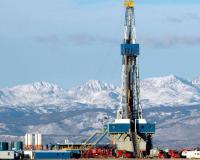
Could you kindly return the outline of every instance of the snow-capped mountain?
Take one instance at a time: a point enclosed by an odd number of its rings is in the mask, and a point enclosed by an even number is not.
[[[199,104],[200,100],[200,92],[199,88],[195,87],[192,82],[183,79],[173,75],[169,75],[171,76],[164,77],[160,77],[145,79],[147,80],[142,81],[141,86],[141,90],[142,98],[145,103],[144,104],[147,108],[149,104],[151,106],[149,107],[156,106],[161,106],[159,105],[166,106],[173,106],[192,105]]]
[[[38,82],[31,84],[23,85],[19,85],[12,88],[7,88],[0,90],[0,106],[35,106],[37,107],[47,105],[64,106],[74,102],[86,104],[113,106],[119,104],[120,87],[119,87],[96,80],[91,80],[78,87],[67,90],[62,88],[57,85],[46,82]],[[173,75],[163,77],[149,78],[141,81],[141,91],[142,101],[144,108],[150,107],[163,106],[170,106],[195,105],[200,103],[200,87],[198,86],[200,83],[200,79],[196,79],[193,81],[188,81]]]
[[[57,85],[46,82],[39,82],[31,84],[20,85],[10,88],[5,88],[0,90],[0,135],[21,136],[28,132],[40,132],[47,135],[67,135],[73,140],[78,140],[102,128],[102,126],[105,121],[105,117],[111,121],[115,118],[116,110],[119,105],[120,93],[121,91],[119,87],[96,80],[91,80],[77,87],[67,90],[62,88]],[[187,146],[200,145],[200,143],[196,140],[200,138],[199,134],[193,134],[200,130],[200,93],[199,80],[196,79],[192,81],[185,80],[176,76],[171,75],[164,77],[149,78],[141,81],[141,90],[142,102],[145,117],[149,120],[157,123],[157,132],[155,136],[155,144],[161,146],[165,144],[181,146],[186,144]],[[188,138],[189,134],[193,135]]]
[[[2,89],[1,93],[2,92],[4,96],[0,99],[0,104],[6,106],[33,106],[52,105],[63,105],[68,99],[68,97],[66,97],[66,91],[56,85],[48,83],[49,82],[36,82],[38,83],[23,85],[19,85],[12,88],[8,88]]]
[[[68,91],[68,96],[73,97],[77,102],[87,104],[94,104],[100,106],[105,106],[103,107],[109,106],[113,109],[115,108],[115,104],[116,106],[119,102],[120,89],[115,86],[111,84],[107,84],[107,83],[96,80],[91,80],[76,88],[74,88]]]

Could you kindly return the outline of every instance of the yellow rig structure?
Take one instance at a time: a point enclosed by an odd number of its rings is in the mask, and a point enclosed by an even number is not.
[[[132,0],[125,0],[124,5],[126,7],[132,8],[135,7],[135,2]]]

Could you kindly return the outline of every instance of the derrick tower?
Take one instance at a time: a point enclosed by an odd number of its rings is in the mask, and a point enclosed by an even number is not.
[[[134,5],[135,7],[134,1],[125,1],[126,10],[125,17],[124,35],[123,44],[121,44],[122,65],[122,89],[121,100],[121,104],[120,108],[121,112],[119,112],[118,119],[122,118],[126,118],[131,120],[134,121],[137,119],[142,119],[142,108],[140,102],[140,96],[139,75],[138,59],[139,53],[139,45],[136,40],[136,29],[135,24]]]
[[[138,140],[137,129],[136,124],[138,119],[142,119],[142,109],[140,101],[140,95],[139,68],[138,64],[139,48],[139,44],[137,43],[136,34],[135,16],[134,11],[135,4],[133,0],[129,0],[124,2],[124,6],[126,7],[125,19],[123,44],[121,44],[122,66],[122,85],[121,104],[118,112],[117,119],[129,119],[131,124],[131,126],[130,131],[131,129],[130,137],[132,141],[133,145],[134,153],[137,158],[138,154]]]
[[[149,154],[152,147],[152,136],[155,132],[155,123],[148,123],[143,117],[142,108],[140,100],[140,89],[139,70],[138,59],[140,52],[140,46],[137,42],[136,35],[135,14],[134,12],[135,8],[135,4],[134,0],[125,0],[124,5],[126,10],[125,13],[125,17],[124,34],[123,43],[121,44],[122,66],[122,87],[121,100],[120,105],[117,112],[117,117],[114,123],[111,123],[106,126],[106,130],[112,138],[113,142],[117,147],[118,151],[121,153],[132,153],[132,157],[144,157]]]

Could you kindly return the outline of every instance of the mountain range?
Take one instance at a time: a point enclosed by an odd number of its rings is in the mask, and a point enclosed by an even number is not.
[[[95,132],[102,129],[103,124],[107,121],[112,121],[115,119],[116,111],[120,102],[120,94],[121,90],[119,86],[117,86],[96,80],[91,80],[77,87],[70,89],[66,89],[62,88],[57,85],[46,82],[37,82],[32,84],[20,85],[10,88],[6,88],[0,89],[0,140],[16,138],[16,136],[22,136],[26,133],[34,133],[39,132],[43,134],[47,144],[50,141],[62,142],[67,136],[72,142],[82,141]],[[150,78],[141,81],[141,99],[144,112],[144,117],[149,121],[156,122],[157,131],[154,137],[154,147],[172,147],[176,148],[185,147],[195,147],[200,146],[200,133],[200,77],[191,81],[172,75],[169,76]]]

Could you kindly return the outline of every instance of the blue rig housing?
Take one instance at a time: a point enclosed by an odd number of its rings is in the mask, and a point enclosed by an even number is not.
[[[122,55],[135,56],[135,57],[139,56],[140,52],[140,45],[138,44],[121,44],[121,53]]]
[[[140,133],[150,133],[154,134],[156,129],[155,128],[155,123],[147,123],[145,124],[137,124],[137,132]]]
[[[131,128],[130,123],[128,124],[129,123],[126,124],[114,123],[110,123],[104,126],[104,130],[108,131],[107,132],[111,134],[120,133],[128,133],[130,130],[130,126]]]
[[[131,132],[130,131],[131,127],[130,123],[110,123],[104,126],[104,130],[108,132],[110,134],[125,133]],[[150,134],[154,134],[156,129],[155,124],[156,123],[137,123],[137,132],[139,133],[146,134],[144,133]]]

